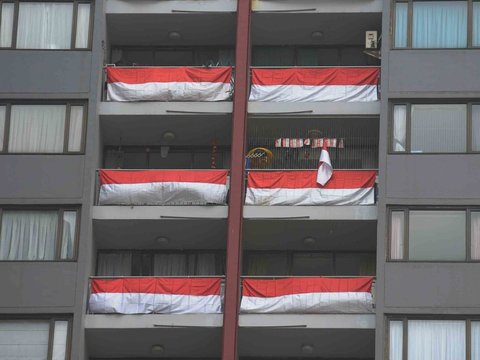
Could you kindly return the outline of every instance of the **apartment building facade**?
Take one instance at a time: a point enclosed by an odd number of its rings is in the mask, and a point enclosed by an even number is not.
[[[473,0],[251,0],[0,0],[0,235],[0,359],[235,359],[480,360],[480,286],[478,282],[480,251],[480,86],[480,2]],[[328,151],[334,174],[324,186],[316,183],[321,149]],[[377,43],[366,49],[366,32],[377,32]]]

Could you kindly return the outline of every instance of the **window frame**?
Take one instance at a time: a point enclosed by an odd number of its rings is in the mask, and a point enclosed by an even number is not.
[[[451,48],[447,47],[439,48],[416,48],[412,46],[413,28],[412,22],[413,16],[413,3],[416,1],[426,1],[424,0],[391,0],[391,16],[390,20],[391,26],[391,32],[390,36],[391,44],[390,48],[393,50],[450,50],[473,49],[479,49],[480,46],[473,46],[473,4],[474,0],[457,0],[459,1],[467,1],[467,46],[462,48]],[[396,35],[395,31],[396,27],[396,3],[407,3],[408,7],[407,12],[407,45],[404,47],[395,47]]]
[[[81,207],[76,205],[68,206],[64,205],[60,206],[33,206],[29,207],[16,205],[8,205],[4,206],[0,206],[0,233],[1,235],[2,220],[4,211],[51,211],[56,210],[58,218],[57,229],[57,235],[55,240],[54,259],[50,260],[12,260],[0,259],[0,263],[23,262],[38,262],[42,263],[63,262],[76,262],[78,259],[78,250],[80,234],[81,211]],[[64,222],[63,217],[65,211],[71,211],[76,212],[75,233],[73,248],[73,255],[71,259],[61,259],[61,250],[63,238],[63,226]]]
[[[472,107],[480,105],[480,101],[476,100],[475,101],[455,100],[450,99],[446,100],[440,99],[426,100],[394,100],[390,102],[388,114],[389,118],[388,143],[388,155],[445,155],[480,154],[480,150],[473,150],[473,114]],[[465,137],[466,150],[461,152],[411,152],[412,125],[412,115],[411,113],[413,105],[466,105],[466,132]],[[393,151],[395,125],[394,112],[395,106],[406,106],[406,123],[405,146],[405,151]]]
[[[408,320],[429,320],[452,321],[465,321],[465,335],[466,355],[465,359],[459,359],[462,360],[471,360],[471,351],[472,347],[471,344],[472,322],[480,322],[480,316],[476,315],[472,316],[452,315],[443,315],[439,314],[437,315],[414,315],[410,316],[400,315],[388,315],[384,318],[386,322],[385,327],[385,336],[386,340],[385,353],[385,359],[390,360],[390,323],[393,321],[401,321],[403,334],[402,343],[402,359],[408,360]]]
[[[63,101],[65,102],[57,101],[8,101],[4,102],[0,101],[0,107],[5,107],[5,120],[4,129],[3,148],[0,146],[0,155],[83,155],[85,154],[88,113],[88,105],[87,101]],[[60,105],[65,106],[65,121],[62,152],[9,152],[8,147],[10,134],[11,112],[11,107],[18,105],[46,105],[44,106],[53,105]],[[68,147],[70,139],[70,128],[71,108],[77,106],[83,106],[82,129],[80,147],[80,151],[68,151]]]
[[[471,213],[480,211],[480,207],[471,206],[467,207],[449,206],[444,206],[440,207],[436,206],[389,206],[387,210],[388,215],[387,228],[387,239],[388,239],[386,248],[387,252],[386,256],[387,262],[402,263],[479,263],[480,259],[472,259],[471,254],[471,237],[472,233],[471,228]],[[456,261],[457,260],[409,260],[409,233],[410,211],[465,211],[466,220],[465,225],[465,240],[466,244],[465,259]],[[392,240],[391,237],[392,223],[392,212],[404,212],[404,218],[403,258],[404,259],[391,259]]]
[[[17,0],[0,0],[0,25],[2,20],[2,16],[1,11],[3,3],[14,3],[14,9],[11,46],[9,47],[0,47],[0,50],[9,50],[32,51],[92,51],[94,15],[95,0]],[[21,2],[57,3],[73,3],[72,24],[72,30],[70,44],[70,48],[60,49],[29,48],[17,48],[16,44],[17,42],[18,29],[19,7]],[[80,4],[90,4],[90,11],[87,46],[86,48],[76,48],[75,46],[77,30],[78,6]]]
[[[67,331],[67,335],[65,351],[65,360],[70,360],[71,358],[72,339],[73,327],[73,320],[72,316],[67,314],[43,315],[29,314],[31,315],[23,314],[19,315],[15,314],[9,315],[0,315],[0,321],[49,321],[48,347],[47,360],[52,360],[53,352],[53,345],[55,326],[55,321],[64,321],[68,322]]]

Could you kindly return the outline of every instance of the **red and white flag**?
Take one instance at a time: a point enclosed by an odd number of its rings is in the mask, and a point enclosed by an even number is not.
[[[371,291],[374,277],[352,278],[320,278],[296,278],[274,279],[244,279],[241,304],[241,313],[281,313],[308,314],[331,313],[373,313],[373,301]]]
[[[99,170],[100,184],[99,205],[187,205],[226,204],[228,170],[113,170]]]
[[[125,68],[107,67],[107,101],[224,101],[229,99],[231,94],[232,67],[210,68],[178,67],[174,68]]]
[[[374,189],[377,172],[368,170],[336,170],[327,184],[322,187],[317,182],[317,170],[281,171],[259,171],[249,171],[248,175],[246,197],[246,205],[262,205],[266,206],[283,205],[371,205],[375,204]]]
[[[333,174],[333,170],[330,158],[327,147],[327,142],[325,138],[323,142],[323,147],[321,151],[318,168],[317,175],[317,183],[323,186],[330,180]]]
[[[221,279],[213,278],[159,278],[151,277],[148,278],[93,279],[91,283],[91,294],[89,300],[89,309],[90,313],[105,314],[111,313],[124,314],[157,314],[222,313]]]
[[[279,69],[252,69],[252,83],[250,97],[250,101],[296,102],[342,101],[347,102],[369,102],[378,100],[377,87],[380,71],[379,67],[371,68],[301,68]]]

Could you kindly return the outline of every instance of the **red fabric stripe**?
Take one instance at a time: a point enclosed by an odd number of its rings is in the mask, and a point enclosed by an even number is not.
[[[282,296],[294,294],[317,293],[344,292],[371,292],[374,277],[354,278],[297,278],[275,279],[243,279],[243,296],[266,298]]]
[[[226,185],[228,170],[210,170],[206,171],[198,170],[149,170],[141,171],[130,170],[126,171],[108,170],[100,170],[99,173],[101,185],[108,184],[135,184],[161,182],[177,182],[202,183]]]
[[[313,86],[330,85],[377,85],[379,80],[380,68],[293,68],[289,69],[252,69],[252,84],[257,85],[309,85]]]
[[[158,82],[195,82],[230,83],[232,71],[232,67],[210,68],[195,68],[187,67],[165,68],[119,68],[111,67],[107,69],[107,79],[108,83],[113,83],[118,82],[130,84],[140,84]]]
[[[145,278],[131,278],[109,279],[93,279],[91,283],[91,293],[137,293],[160,294],[191,295],[197,296],[220,295],[220,291],[221,279],[217,278],[159,278],[147,277]]]
[[[339,170],[334,170],[331,178],[327,184],[323,187],[316,182],[317,176],[317,170],[305,170],[301,171],[249,171],[248,176],[247,188],[264,188],[268,189],[281,188],[292,189],[311,188],[334,189],[346,189],[369,188],[374,187],[377,171],[371,171]]]

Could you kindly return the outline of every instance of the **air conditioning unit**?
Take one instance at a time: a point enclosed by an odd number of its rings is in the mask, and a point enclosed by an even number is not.
[[[378,36],[377,31],[366,31],[365,36],[365,49],[377,49],[378,47]]]

